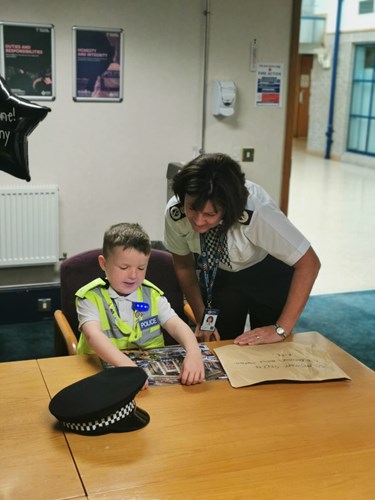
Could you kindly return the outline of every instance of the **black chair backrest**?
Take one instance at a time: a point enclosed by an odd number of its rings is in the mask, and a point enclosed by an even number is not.
[[[61,308],[78,339],[79,336],[78,325],[75,303],[75,293],[82,286],[99,277],[104,278],[104,273],[101,269],[98,262],[98,256],[102,253],[102,249],[93,249],[73,256],[62,262],[60,269],[61,291]],[[174,268],[171,254],[166,251],[152,248],[146,275],[146,278],[157,286],[162,290],[169,301],[172,307],[181,318],[186,321],[183,309],[183,295],[178,283]],[[165,333],[165,341],[167,345],[176,342]]]

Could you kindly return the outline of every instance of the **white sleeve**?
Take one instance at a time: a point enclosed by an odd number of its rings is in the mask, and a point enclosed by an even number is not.
[[[158,314],[160,325],[162,326],[171,318],[176,315],[175,311],[172,308],[169,302],[165,296],[160,296],[158,304]]]
[[[252,239],[253,243],[264,249],[270,254],[289,265],[292,266],[304,255],[310,246],[310,242],[305,237],[279,209],[271,203],[267,203],[254,213],[251,223]]]
[[[188,255],[191,251],[187,242],[186,236],[181,231],[183,225],[185,225],[182,219],[185,219],[185,216],[181,217],[180,209],[177,206],[177,199],[174,197],[168,202],[165,213],[164,243],[166,247],[169,251],[178,255]],[[175,215],[175,219],[171,215],[171,210]]]
[[[78,298],[77,305],[77,313],[79,325],[79,330],[85,322],[93,320],[100,322],[100,316],[99,311],[95,305],[91,301],[87,299]]]

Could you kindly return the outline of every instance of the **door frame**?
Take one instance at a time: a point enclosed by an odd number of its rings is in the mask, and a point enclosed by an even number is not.
[[[292,163],[292,152],[294,128],[294,116],[295,112],[294,105],[297,88],[298,57],[299,41],[300,20],[301,12],[301,0],[293,0],[292,9],[292,18],[288,77],[287,106],[286,113],[285,134],[282,171],[280,202],[280,208],[286,216],[288,212],[289,193],[290,181]]]

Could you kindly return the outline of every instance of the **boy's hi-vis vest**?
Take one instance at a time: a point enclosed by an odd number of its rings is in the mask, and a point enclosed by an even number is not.
[[[160,327],[158,316],[158,301],[163,292],[149,281],[144,280],[142,284],[137,290],[137,301],[142,302],[146,302],[150,306],[148,311],[142,313],[142,317],[137,319],[136,315],[136,311],[134,311],[135,316],[134,329],[125,323],[119,316],[115,305],[108,292],[108,285],[103,279],[98,278],[79,289],[76,293],[77,298],[83,298],[89,300],[96,306],[99,311],[101,326],[102,330],[114,345],[120,349],[153,348],[164,346],[164,339]],[[94,352],[87,341],[84,334],[81,333],[77,350],[77,354],[93,354]]]

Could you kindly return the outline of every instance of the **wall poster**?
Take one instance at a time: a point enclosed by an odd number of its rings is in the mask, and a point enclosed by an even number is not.
[[[73,27],[73,99],[76,101],[122,101],[123,95],[122,91],[123,85],[123,60],[122,47],[123,29],[114,29],[79,27]]]
[[[281,107],[282,105],[281,99],[283,83],[283,63],[257,63],[256,80],[256,106]]]
[[[19,97],[37,100],[53,100],[55,96],[54,55],[54,25],[13,23],[0,22],[1,72],[7,83],[11,92]]]

